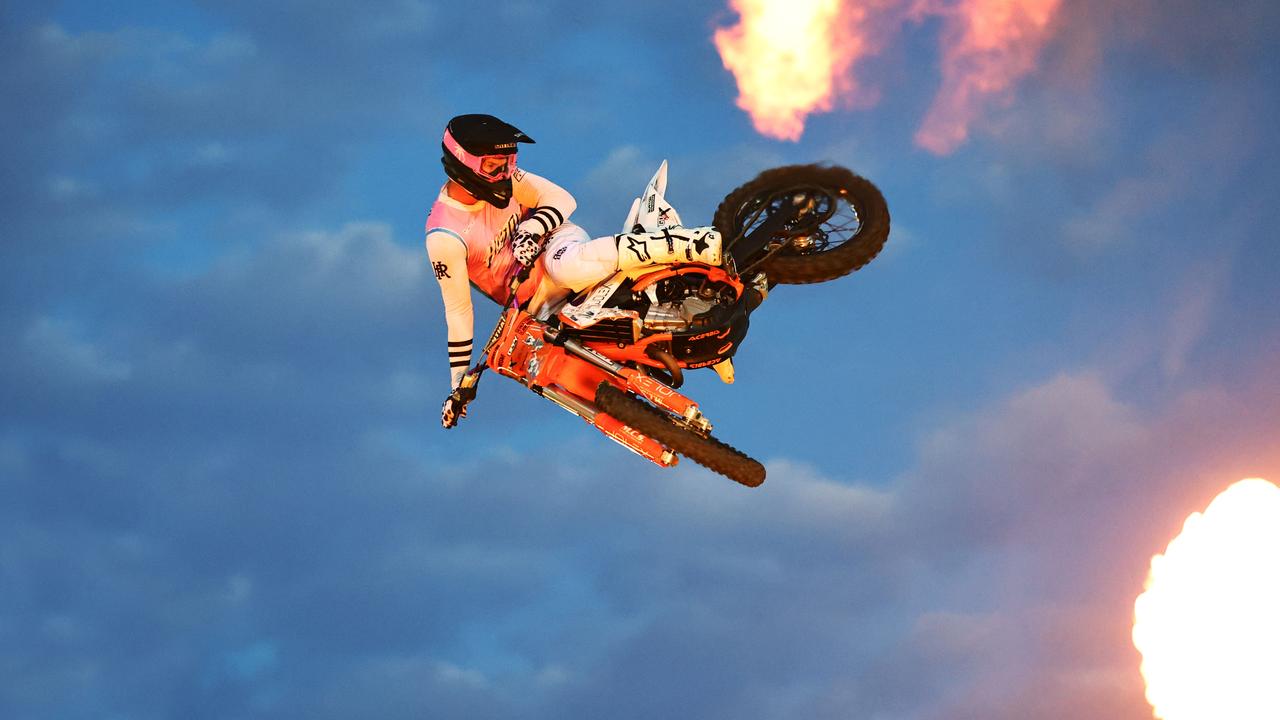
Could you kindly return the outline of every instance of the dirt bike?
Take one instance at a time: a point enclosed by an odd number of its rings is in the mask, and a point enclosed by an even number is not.
[[[458,390],[466,407],[486,366],[584,419],[618,443],[660,466],[673,467],[681,454],[748,487],[760,486],[766,476],[763,464],[711,436],[712,426],[695,401],[679,392],[686,369],[713,368],[723,382],[733,383],[732,358],[746,336],[750,316],[775,285],[825,282],[851,273],[875,258],[887,239],[891,220],[883,196],[872,183],[839,166],[797,165],[769,169],[727,195],[714,212],[713,227],[721,234],[724,259],[720,267],[697,263],[647,267],[619,273],[593,287],[530,312],[529,272],[522,270],[510,284],[511,299],[484,348],[479,363],[466,374]],[[682,232],[679,216],[665,200],[667,166],[665,161],[630,210],[622,232]]]

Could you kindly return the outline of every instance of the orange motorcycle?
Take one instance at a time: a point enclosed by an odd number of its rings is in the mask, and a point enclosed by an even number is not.
[[[686,369],[712,368],[725,383],[733,383],[732,358],[746,336],[750,316],[775,285],[824,282],[852,273],[875,257],[889,236],[890,218],[883,196],[871,182],[839,166],[797,165],[770,169],[733,191],[717,206],[712,225],[722,236],[724,261],[720,267],[697,263],[650,267],[620,273],[571,297],[530,310],[528,272],[520,272],[511,284],[513,301],[502,314],[476,366],[464,378],[458,390],[465,402],[474,399],[477,382],[486,367],[517,382],[589,422],[604,434],[660,466],[673,467],[681,455],[752,488],[764,482],[764,465],[711,436],[712,426],[695,401],[679,392]],[[665,201],[666,162],[632,205],[623,232],[685,232],[674,209]]]

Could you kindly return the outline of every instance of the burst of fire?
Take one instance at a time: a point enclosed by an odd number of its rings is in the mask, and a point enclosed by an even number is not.
[[[770,137],[795,141],[802,135],[806,118],[811,113],[830,110],[837,94],[850,88],[852,80],[848,73],[854,61],[865,52],[865,41],[856,32],[842,33],[838,30],[850,17],[841,15],[841,0],[730,0],[731,7],[739,14],[739,23],[733,27],[716,29],[714,41],[726,68],[734,74],[739,90],[738,105],[749,113],[757,130]],[[861,11],[853,7],[852,12],[860,17]]]
[[[1017,81],[1035,69],[1039,52],[1049,36],[1051,22],[1059,9],[1061,0],[968,0],[954,4],[938,4],[934,1],[916,7],[917,14],[941,14],[947,18],[943,38],[942,85],[916,136],[917,144],[937,154],[948,154],[968,138],[969,128],[990,99],[1003,97]]]
[[[740,15],[738,25],[715,30],[714,41],[725,67],[735,75],[739,91],[738,106],[749,113],[757,130],[766,136],[793,141],[800,139],[808,115],[831,110],[836,100],[873,104],[875,98],[865,93],[851,71],[858,60],[879,50],[905,21],[943,17],[941,86],[915,138],[920,146],[939,154],[949,154],[968,138],[969,129],[992,99],[1005,97],[1018,81],[1035,69],[1040,51],[1048,39],[1062,0],[730,0],[730,7]]]
[[[1202,514],[1194,512],[1164,554],[1153,557],[1145,591],[1136,601],[1133,641],[1143,657],[1141,668],[1156,717],[1166,720],[1273,720],[1280,717],[1280,488],[1262,479],[1250,479],[1236,483],[1219,495]]]

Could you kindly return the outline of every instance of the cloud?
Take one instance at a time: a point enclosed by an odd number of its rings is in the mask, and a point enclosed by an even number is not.
[[[789,163],[786,157],[766,145],[747,144],[724,148],[657,153],[639,145],[625,144],[614,147],[586,171],[581,180],[564,180],[576,193],[580,206],[574,217],[596,236],[611,233],[621,226],[632,199],[637,198],[664,159],[669,163],[667,197],[681,214],[682,221],[687,225],[710,224],[715,209],[721,200],[737,186],[747,182],[763,169]],[[838,145],[848,150],[848,142]]]
[[[350,169],[352,149],[390,132],[414,132],[428,87],[416,62],[418,42],[433,28],[431,7],[420,3],[394,2],[339,16],[334,7],[279,8],[238,17],[233,25],[207,33],[152,27],[126,27],[75,33],[56,23],[7,27],[4,60],[9,71],[0,80],[7,95],[24,98],[20,112],[8,113],[1,127],[6,148],[19,153],[21,174],[3,178],[12,190],[3,210],[19,221],[24,243],[51,235],[44,226],[25,222],[67,213],[65,201],[81,188],[98,188],[97,201],[69,209],[74,218],[90,228],[95,215],[108,210],[142,215],[210,207],[223,199],[274,211],[296,212],[336,189],[337,178]],[[218,14],[234,14],[232,5],[219,4]]]
[[[851,601],[880,594],[878,588],[833,588],[856,558],[812,556],[811,541],[852,550],[869,541],[887,512],[887,500],[871,490],[844,487],[797,466],[800,493],[778,486],[776,504],[759,504],[707,471],[662,476],[593,441],[532,456],[459,456],[474,440],[439,453],[405,450],[398,434],[414,431],[421,398],[399,398],[404,416],[379,391],[381,378],[402,372],[418,310],[432,295],[419,255],[392,244],[385,225],[350,225],[334,232],[287,234],[219,261],[194,277],[173,281],[143,278],[87,337],[45,320],[41,336],[90,369],[127,362],[128,374],[106,373],[113,386],[60,396],[32,387],[2,414],[5,505],[0,616],[22,631],[3,647],[5,664],[36,659],[5,693],[23,708],[73,707],[74,697],[91,697],[96,708],[123,713],[283,713],[290,706],[345,708],[358,694],[377,693],[389,717],[406,716],[427,705],[483,716],[507,716],[533,692],[552,708],[561,702],[594,703],[589,689],[608,680],[594,669],[593,656],[626,652],[635,631],[662,645],[654,620],[684,636],[687,623],[730,608],[722,628],[764,611],[800,587],[820,616],[839,617]],[[771,638],[785,639],[792,619],[779,616],[767,630]],[[75,379],[85,368],[45,363],[45,370]],[[582,553],[584,536],[601,539],[601,547]],[[607,477],[589,469],[600,465],[621,468]],[[785,641],[796,659],[805,652],[795,641]],[[672,542],[688,549],[676,564]],[[5,375],[10,392],[22,377]]]
[[[105,438],[114,430],[236,433],[240,422],[268,428],[274,417],[287,432],[289,416],[306,405],[336,433],[376,408],[396,407],[417,416],[434,387],[423,372],[447,370],[441,349],[438,368],[427,360],[428,339],[444,343],[432,319],[438,311],[438,294],[427,276],[423,251],[394,244],[386,224],[352,223],[335,232],[286,233],[254,250],[222,258],[199,276],[163,279],[136,272],[112,278],[109,306],[49,315],[15,316],[13,321],[25,340],[0,351],[0,365],[9,371],[5,391],[13,413],[25,413],[28,419]]]
[[[4,83],[33,101],[1,119],[22,172],[4,209],[15,239],[4,248],[0,413],[0,696],[9,714],[210,717],[630,716],[875,717],[1121,717],[1145,712],[1126,629],[1147,559],[1223,482],[1275,472],[1276,363],[1266,339],[1217,344],[1242,273],[1272,274],[1224,260],[1170,275],[1181,282],[1150,302],[1176,308],[1158,316],[1142,362],[1168,373],[1154,393],[1133,370],[1077,363],[1054,344],[1052,361],[1014,373],[1024,381],[980,380],[973,408],[949,394],[903,402],[909,417],[884,432],[919,441],[904,470],[871,475],[836,449],[802,460],[785,448],[769,450],[770,482],[752,493],[687,463],[672,472],[652,469],[515,385],[488,378],[474,416],[451,435],[432,429],[444,373],[439,305],[418,239],[339,207],[333,221],[302,220],[333,186],[349,181],[351,147],[404,131],[427,114],[415,63],[466,38],[432,29],[454,16],[432,6],[385,2],[363,15],[327,5],[209,6],[219,27],[204,35],[151,28],[87,34],[51,26],[6,31]],[[673,154],[672,193],[680,208],[711,208],[730,187],[788,156],[761,142],[695,147],[690,140]],[[590,178],[609,230],[659,159],[651,139],[621,145]],[[1162,157],[1205,126],[1196,116],[1134,153],[1140,160],[1080,191],[1078,217],[1100,216],[1118,179],[1153,180],[1169,169]],[[518,47],[534,47],[566,8],[531,6],[493,21]],[[722,408],[763,437],[788,431],[761,418],[759,398],[736,388]],[[723,127],[718,118],[670,122],[670,104],[636,110],[665,118],[659,139]],[[1253,356],[1231,379],[1206,379],[1206,357],[1231,352]],[[166,242],[201,257],[174,272],[148,255]],[[551,103],[545,111],[587,128],[613,105],[602,100],[580,114]],[[598,61],[578,41],[556,46],[558,70]],[[1203,236],[1151,237],[1169,257],[1183,256]],[[849,298],[829,292],[790,306],[813,315]],[[1228,156],[1211,198],[1221,198],[1242,167]],[[307,64],[329,34],[343,37],[326,66]],[[793,423],[793,432],[827,436],[821,415]],[[841,411],[842,429],[873,432],[865,415]],[[1079,353],[1105,344],[1092,314]],[[1116,222],[1146,230],[1160,204]],[[543,93],[563,79],[551,72],[518,92]],[[629,39],[651,6],[627,7]],[[648,57],[637,41],[610,61]],[[706,33],[696,23],[672,30],[677,39]],[[1232,228],[1233,239],[1254,229],[1251,215]],[[611,21],[603,9],[586,9],[600,27]],[[389,76],[361,83],[384,63]],[[1226,120],[1210,140],[1230,139]],[[137,87],[117,93],[131,70]],[[1006,186],[1028,186],[1015,170]]]
[[[1000,262],[1015,266],[1020,272],[1062,286],[1089,282],[1091,290],[1080,297],[1091,322],[1108,323],[1114,316],[1105,309],[1120,302],[1150,318],[1164,316],[1168,306],[1144,307],[1151,297],[1170,303],[1169,284],[1183,282],[1190,263],[1201,269],[1235,263],[1245,252],[1256,254],[1247,226],[1265,214],[1263,197],[1274,190],[1264,159],[1274,153],[1274,143],[1257,128],[1272,101],[1261,88],[1261,79],[1247,72],[1216,85],[1172,83],[1150,92],[1160,97],[1136,90],[1138,70],[1112,63],[1106,75],[1075,86],[1065,79],[1053,79],[1047,87],[1027,87],[1020,102],[1001,118],[1001,143],[991,145],[997,156],[942,169],[936,204],[962,215],[977,193],[996,204],[975,219],[975,242],[996,242]],[[1084,299],[1097,292],[1096,304]]]
[[[45,374],[56,381],[64,381],[74,385],[84,383],[117,382],[129,379],[131,370],[128,364],[105,357],[103,351],[93,344],[77,338],[74,330],[65,323],[48,317],[40,317],[32,323],[19,346],[19,352],[23,359],[30,363],[29,371]]]
[[[1265,48],[1280,25],[1280,13],[1274,4],[1261,0],[1245,0],[1236,6],[1236,12],[1225,15],[1212,6],[1190,0],[1163,2],[1152,0],[1129,0],[1100,16],[1113,21],[1108,23],[1110,31],[1120,38],[1138,44],[1151,51],[1146,57],[1155,62],[1171,64],[1179,70],[1222,80],[1248,73],[1252,58]],[[1106,3],[1095,3],[1093,7],[1081,8],[1082,15]]]
[[[1161,366],[1164,376],[1171,379],[1181,374],[1188,365],[1189,356],[1208,331],[1214,312],[1230,279],[1230,267],[1225,261],[1203,268],[1197,268],[1198,272],[1180,288],[1168,319],[1168,340],[1161,357]]]
[[[1234,93],[1228,93],[1210,114],[1195,110],[1151,136],[1141,147],[1140,172],[1117,179],[1085,214],[1069,219],[1064,230],[1064,241],[1069,249],[1083,257],[1095,257],[1117,244],[1140,242],[1144,235],[1143,227],[1181,198],[1219,195],[1235,174],[1247,167],[1258,141],[1251,112]]]
[[[633,718],[675,712],[831,717],[852,713],[931,717],[978,712],[1005,718],[1038,706],[1048,717],[1086,717],[1085,710],[1132,713],[1142,707],[1124,631],[1149,546],[1183,509],[1176,500],[1203,491],[1194,458],[1221,439],[1188,431],[1235,416],[1240,397],[1187,397],[1155,412],[1130,405],[1094,373],[1055,376],[943,425],[923,441],[914,467],[897,478],[866,484],[830,477],[802,463],[773,460],[769,484],[751,494],[701,469],[659,472],[592,438],[535,452],[485,458],[485,439],[425,453],[397,440],[397,429],[414,424],[399,409],[358,399],[398,363],[391,347],[408,326],[360,324],[425,293],[420,258],[389,243],[384,226],[355,224],[331,233],[291,235],[218,264],[183,285],[150,288],[145,312],[116,321],[134,328],[127,346],[98,341],[108,358],[129,346],[131,397],[151,396],[158,415],[188,424],[181,437],[138,420],[38,437],[4,424],[5,506],[0,571],[7,592],[0,608],[11,629],[3,662],[32,661],[5,691],[20,708],[50,708],[51,697],[92,697],[96,708],[134,714],[250,712],[272,718],[310,707],[317,717],[336,717],[374,696],[384,717],[409,717],[430,706],[476,716],[593,717],[606,708]],[[180,385],[156,372],[150,353],[180,339],[188,347]],[[349,379],[316,401],[298,388],[320,388],[336,363]],[[1272,425],[1264,411],[1234,423],[1242,438]],[[236,377],[264,363],[279,370],[243,387]],[[120,395],[88,395],[110,417]],[[1185,439],[1179,452],[1161,453],[1172,437]],[[211,411],[219,394],[231,414]],[[343,348],[356,336],[359,359]]]

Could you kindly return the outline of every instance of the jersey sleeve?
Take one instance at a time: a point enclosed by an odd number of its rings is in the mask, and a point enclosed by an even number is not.
[[[513,194],[516,201],[521,205],[534,211],[521,225],[521,229],[541,235],[546,235],[567,220],[576,207],[576,200],[569,192],[549,180],[521,169],[517,168],[513,174]]]
[[[470,365],[472,352],[474,316],[467,268],[465,243],[456,233],[442,228],[428,228],[425,242],[430,262],[441,291],[447,327],[447,344],[450,373],[450,387],[455,389]]]

